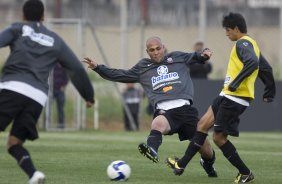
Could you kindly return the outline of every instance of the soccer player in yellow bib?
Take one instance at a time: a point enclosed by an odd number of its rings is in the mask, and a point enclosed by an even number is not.
[[[246,109],[254,98],[254,84],[258,75],[266,87],[263,96],[263,102],[272,102],[275,95],[276,89],[271,67],[261,53],[256,41],[247,34],[247,26],[244,18],[241,14],[235,13],[230,13],[223,17],[222,25],[225,29],[226,35],[231,41],[235,41],[236,43],[231,51],[230,57],[223,89],[218,97],[214,99],[212,104],[197,124],[197,131],[189,145],[184,155],[181,159],[176,158],[166,158],[167,165],[172,168],[175,174],[181,175],[189,162],[192,158],[202,146],[208,134],[208,130],[214,126],[213,140],[223,153],[223,154],[232,165],[237,168],[239,172],[235,180],[235,183],[247,183],[254,180],[254,176],[251,171],[241,159],[238,152],[233,144],[228,139],[228,135],[238,137],[239,133],[238,128],[240,120],[239,117]],[[209,161],[201,159],[201,163],[203,167],[207,167]]]

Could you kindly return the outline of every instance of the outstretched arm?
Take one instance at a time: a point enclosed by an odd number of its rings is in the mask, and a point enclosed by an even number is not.
[[[133,67],[130,69],[129,70],[119,69],[110,68],[104,65],[98,65],[97,62],[87,57],[82,61],[87,64],[88,64],[88,68],[92,69],[93,70],[98,73],[101,77],[107,80],[114,81],[114,82],[131,83],[139,82],[139,73],[138,64]]]
[[[206,48],[201,52],[187,53],[187,54],[186,58],[187,57],[186,61],[187,60],[189,64],[197,63],[201,63],[204,64],[205,62],[206,61],[210,59],[213,53],[209,48]]]

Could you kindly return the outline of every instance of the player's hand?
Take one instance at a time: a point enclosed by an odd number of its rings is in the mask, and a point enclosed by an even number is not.
[[[208,48],[206,48],[201,52],[201,56],[207,58],[208,59],[212,56],[213,52]]]
[[[263,101],[266,103],[269,103],[273,101],[273,98],[269,97],[265,97],[264,99],[263,97]]]
[[[81,62],[83,62],[88,64],[88,68],[93,69],[97,68],[98,64],[93,60],[87,57],[82,59],[85,59]]]
[[[94,103],[89,101],[86,101],[86,107],[88,108],[90,108],[94,105],[95,101]]]

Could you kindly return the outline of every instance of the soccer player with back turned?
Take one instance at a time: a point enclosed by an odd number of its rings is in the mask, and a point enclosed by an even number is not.
[[[212,104],[200,120],[197,127],[197,131],[189,145],[184,155],[181,159],[169,158],[166,161],[173,170],[174,172],[180,169],[184,169],[192,158],[202,146],[207,137],[208,131],[212,126],[214,127],[213,140],[223,153],[223,154],[232,165],[237,168],[239,172],[235,180],[235,183],[246,183],[254,180],[254,176],[250,169],[246,165],[240,157],[234,145],[227,139],[228,135],[233,136],[239,136],[238,126],[240,121],[239,117],[246,109],[254,98],[254,84],[258,75],[265,85],[265,90],[263,96],[263,102],[272,102],[275,95],[275,85],[271,67],[262,55],[256,41],[247,34],[247,28],[245,20],[241,14],[235,13],[231,13],[223,17],[222,25],[226,31],[226,36],[228,36],[231,41],[237,41],[231,52],[223,89],[218,97],[214,99]]]
[[[44,183],[45,175],[36,169],[33,163],[29,153],[23,145],[26,140],[34,140],[38,138],[38,133],[36,128],[36,124],[47,99],[48,87],[48,77],[50,72],[56,63],[60,63],[66,70],[73,84],[87,103],[87,107],[91,107],[94,102],[94,91],[90,81],[84,68],[81,63],[64,41],[56,34],[45,27],[42,23],[44,16],[44,4],[39,0],[27,0],[23,6],[23,15],[24,21],[15,23],[0,33],[0,47],[10,46],[10,54],[3,68],[0,83],[0,132],[5,130],[11,122],[12,126],[8,138],[7,145],[8,153],[17,160],[19,167],[26,173],[29,178],[29,184],[40,184]]]

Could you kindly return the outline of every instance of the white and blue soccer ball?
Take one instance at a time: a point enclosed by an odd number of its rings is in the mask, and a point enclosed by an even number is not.
[[[109,178],[113,181],[125,181],[129,178],[131,173],[131,169],[129,165],[124,161],[120,160],[116,160],[118,161],[113,161],[112,164],[111,162],[107,168],[107,174]]]

